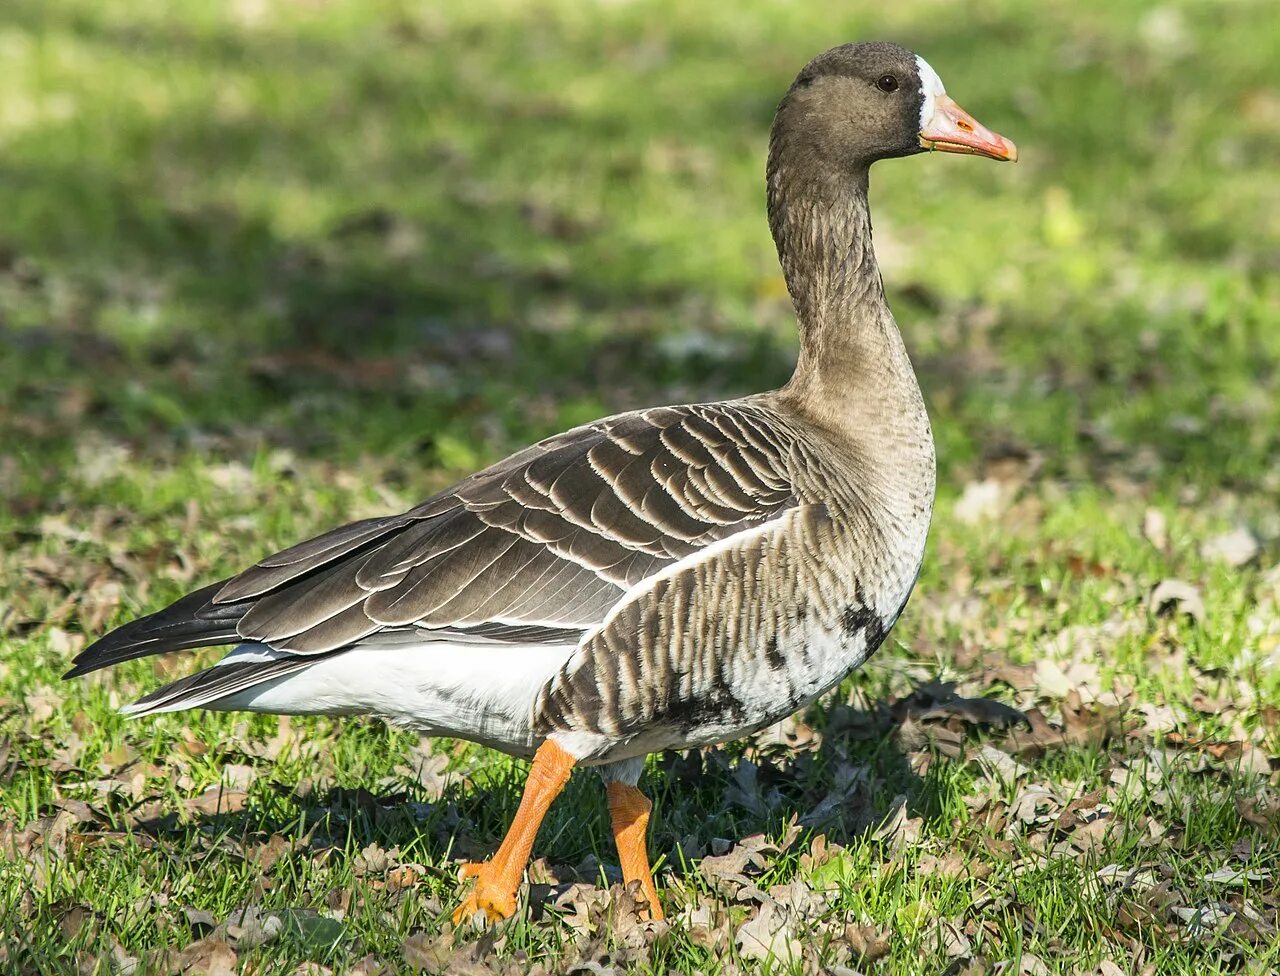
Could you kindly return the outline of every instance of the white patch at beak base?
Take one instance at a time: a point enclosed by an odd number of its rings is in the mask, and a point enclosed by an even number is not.
[[[936,98],[945,94],[945,89],[940,78],[934,69],[921,57],[917,54],[916,59],[918,73],[921,80],[923,100],[920,112],[920,131],[924,131],[932,121],[936,110]]]

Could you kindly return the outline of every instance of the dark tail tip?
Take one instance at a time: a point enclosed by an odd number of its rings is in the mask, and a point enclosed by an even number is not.
[[[129,660],[167,652],[237,642],[240,638],[236,627],[250,604],[215,604],[211,601],[225,580],[189,593],[161,611],[133,620],[112,631],[93,643],[74,658],[72,668],[63,675],[63,680],[73,679],[103,668]]]

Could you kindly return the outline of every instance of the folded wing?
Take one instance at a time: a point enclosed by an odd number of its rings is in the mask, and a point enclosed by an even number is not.
[[[518,643],[574,643],[603,620],[624,593],[664,567],[715,542],[774,519],[796,503],[789,477],[793,442],[786,424],[763,406],[736,402],[646,410],[617,416],[547,439],[478,473],[404,514],[352,523],[271,556],[230,580],[191,593],[164,610],[124,625],[78,655],[68,678],[137,657],[202,646],[256,641],[299,658],[327,654],[346,647],[399,639]]]

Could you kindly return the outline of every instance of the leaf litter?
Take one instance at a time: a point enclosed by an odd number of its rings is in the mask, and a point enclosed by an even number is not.
[[[143,911],[163,923],[165,949],[128,943],[84,904],[61,915],[66,930],[100,947],[79,957],[83,971],[240,972],[270,950],[291,956],[289,973],[376,972],[399,963],[427,972],[621,972],[688,944],[732,974],[784,962],[803,972],[874,972],[917,945],[951,973],[1041,972],[1048,956],[1013,952],[1002,934],[1010,918],[1046,946],[1054,937],[1008,895],[1010,884],[1067,863],[1087,877],[1104,911],[1099,946],[1107,957],[1077,972],[1141,971],[1151,960],[1153,938],[1200,948],[1235,966],[1277,938],[1276,845],[1280,838],[1280,711],[1257,698],[1255,670],[1280,666],[1280,568],[1259,569],[1266,548],[1237,530],[1207,538],[1197,551],[1205,562],[1255,574],[1242,628],[1251,642],[1228,667],[1195,649],[1215,598],[1191,565],[1156,579],[1128,575],[1080,554],[1052,554],[1082,586],[1106,587],[1111,612],[1096,621],[1061,624],[1052,594],[1029,598],[1022,616],[993,616],[1013,567],[995,565],[982,583],[961,563],[950,586],[918,596],[915,627],[921,635],[947,634],[940,665],[885,649],[850,690],[731,749],[662,758],[657,769],[684,789],[708,791],[725,820],[715,829],[686,820],[680,836],[664,834],[659,806],[655,839],[668,922],[647,921],[639,892],[622,888],[614,864],[588,856],[573,867],[535,863],[526,897],[534,923],[564,934],[554,962],[528,953],[511,929],[479,936],[447,926],[453,872],[426,852],[452,850],[456,859],[489,849],[493,838],[475,836],[472,765],[429,740],[400,740],[397,762],[358,788],[337,788],[338,764],[306,722],[234,723],[216,739],[193,725],[173,729],[171,750],[153,750],[131,731],[104,750],[83,719],[62,720],[78,691],[45,678],[33,682],[21,706],[2,706],[0,781],[41,776],[49,791],[33,815],[0,825],[0,863],[25,879],[18,917],[36,918],[39,898],[62,897],[95,859],[125,848],[250,864],[264,896],[221,915],[193,908],[161,883]],[[210,572],[196,548],[142,551],[125,544],[119,511],[101,509],[43,520],[40,534],[0,558],[29,565],[34,587],[0,612],[0,625],[61,663],[116,614],[124,595],[143,601],[156,574],[178,584]],[[984,477],[971,494],[975,526],[1037,519],[1025,481],[991,488]],[[362,913],[416,909],[425,926],[405,933],[396,952],[370,952],[351,924]],[[860,890],[888,878],[918,878],[933,892],[908,913],[879,917],[860,906]],[[1167,517],[1149,508],[1134,516],[1135,533],[1170,559],[1179,551]],[[278,795],[299,806],[305,829],[245,829]],[[926,798],[933,777],[956,777],[960,827],[946,825]],[[271,902],[278,872],[297,864],[314,873],[307,901]],[[1205,809],[1236,818],[1235,846],[1214,845],[1196,826]],[[963,885],[971,897],[946,915],[931,914],[936,884]],[[1114,666],[1120,652],[1145,654],[1153,671],[1177,679],[1154,689],[1139,669]],[[87,685],[122,701],[145,685],[129,676]],[[353,848],[343,838],[362,823],[380,832],[410,827],[394,841],[364,833]],[[108,447],[91,477],[110,478],[119,453]],[[288,762],[307,772],[278,784],[275,769]],[[898,771],[878,757],[887,742],[905,762]],[[1083,768],[1063,761],[1080,755],[1096,757]]]

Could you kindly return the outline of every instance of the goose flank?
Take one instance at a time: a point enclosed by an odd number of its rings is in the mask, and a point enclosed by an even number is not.
[[[731,740],[783,719],[842,680],[881,644],[905,605],[920,570],[935,492],[935,450],[920,388],[885,296],[872,244],[867,175],[873,162],[932,150],[1014,160],[1017,148],[958,108],[924,59],[892,43],[860,43],[836,47],[806,64],[777,107],[765,174],[769,225],[797,318],[800,343],[795,373],[782,389],[725,402],[660,407],[621,414],[548,438],[468,478],[402,514],[352,523],[288,549],[103,636],[75,659],[70,678],[131,659],[203,646],[234,645],[220,663],[156,690],[124,709],[134,716],[194,708],[297,714],[371,714],[426,733],[465,738],[534,760],[518,813],[493,859],[461,869],[474,882],[454,919],[510,917],[540,821],[576,766],[594,766],[603,776],[624,879],[639,882],[652,917],[663,915],[644,845],[651,805],[637,787],[646,754]]]

